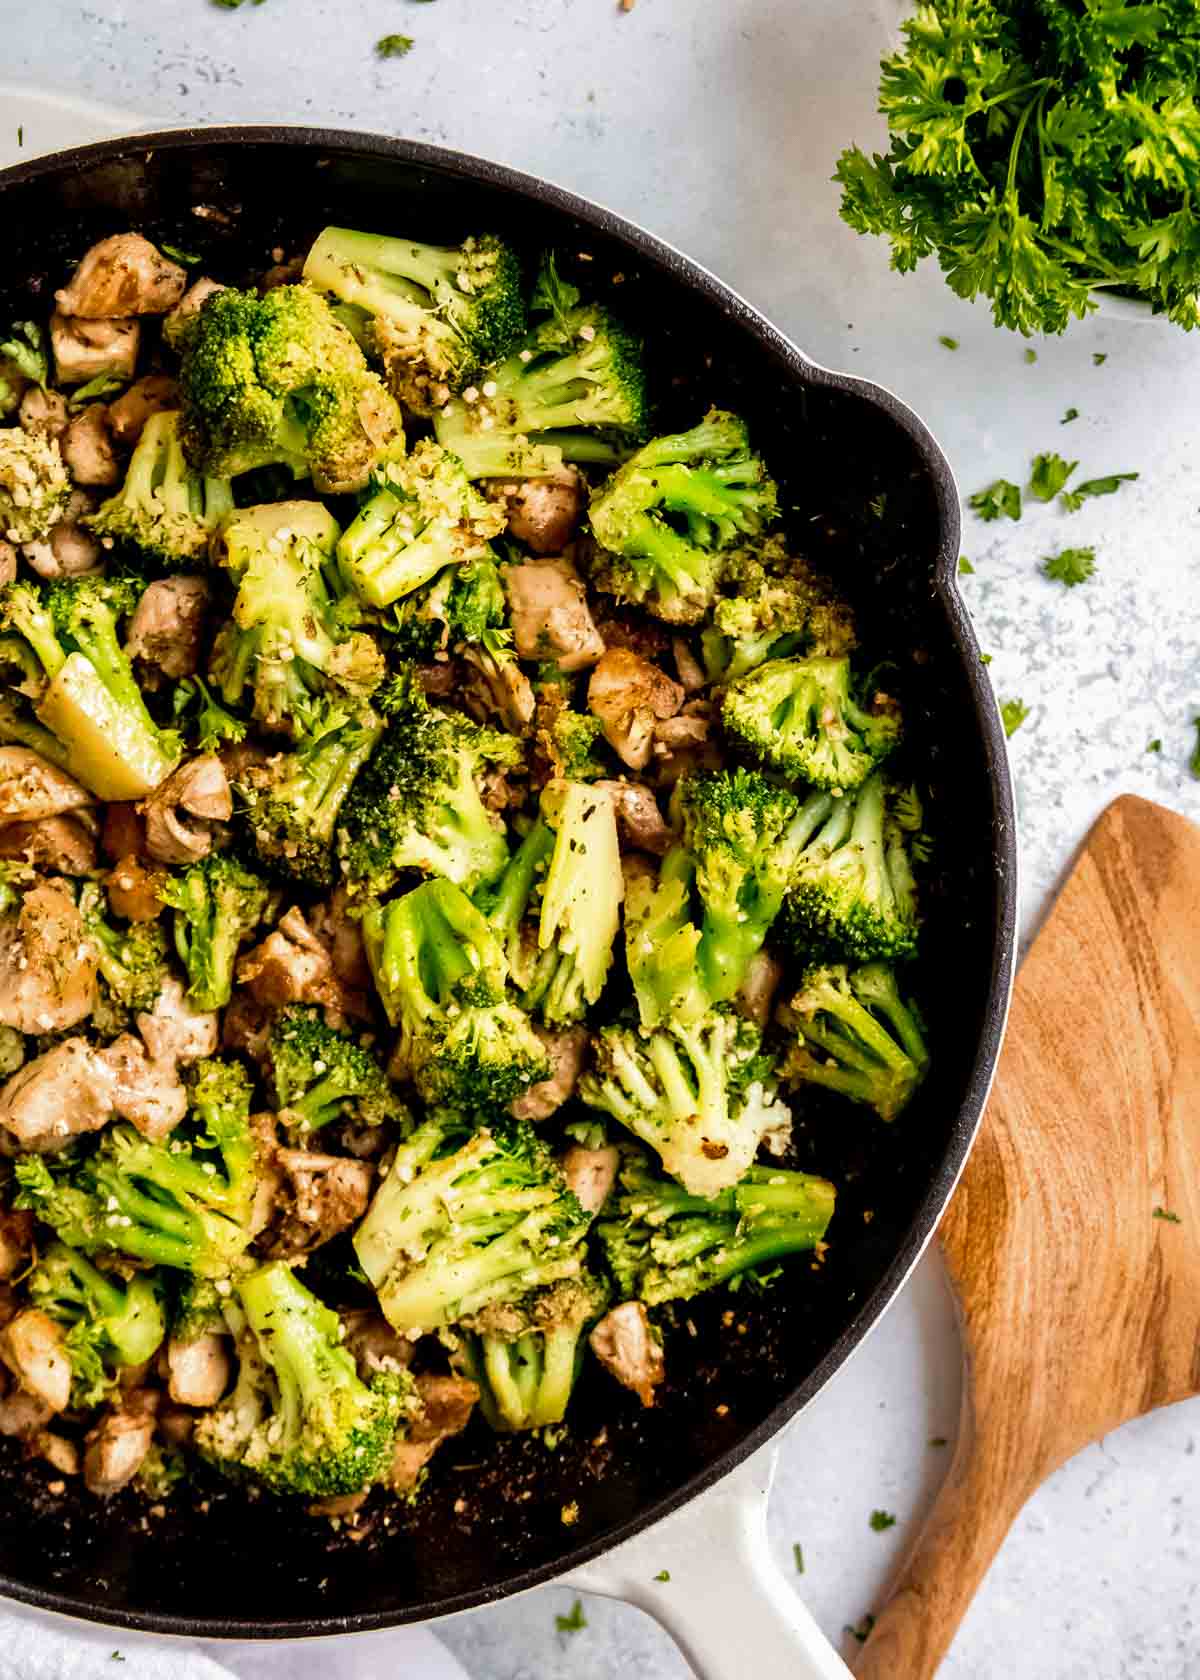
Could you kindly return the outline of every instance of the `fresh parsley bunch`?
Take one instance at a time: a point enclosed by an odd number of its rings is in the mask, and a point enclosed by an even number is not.
[[[889,121],[890,150],[871,158],[853,146],[838,161],[842,216],[856,231],[883,234],[892,242],[892,266],[903,273],[935,253],[950,285],[963,298],[991,297],[995,322],[1024,333],[1058,332],[1093,307],[1097,288],[1136,292],[1187,329],[1200,323],[1200,8],[1193,0],[928,0],[903,27],[902,48],[881,64],[880,109]]]

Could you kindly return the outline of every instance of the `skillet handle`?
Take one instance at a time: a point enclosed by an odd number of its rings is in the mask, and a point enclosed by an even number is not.
[[[768,1447],[722,1480],[720,1484],[681,1512],[566,1577],[561,1585],[626,1601],[648,1613],[667,1630],[700,1680],[800,1680],[851,1680],[851,1675],[771,1556],[767,1538],[767,1499],[775,1468],[776,1450]],[[665,1570],[670,1580],[655,1579]]]

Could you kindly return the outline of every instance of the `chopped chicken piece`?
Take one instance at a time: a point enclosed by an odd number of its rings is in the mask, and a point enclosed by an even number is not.
[[[37,1430],[31,1441],[37,1454],[44,1459],[61,1475],[78,1475],[80,1470],[80,1457],[78,1445],[64,1436],[48,1430]]]
[[[684,700],[684,689],[656,666],[628,649],[610,647],[593,670],[588,687],[588,706],[601,723],[607,740],[625,764],[634,769],[643,769],[650,761],[657,723],[675,716]]]
[[[330,952],[335,975],[347,985],[359,990],[368,991],[372,983],[361,931],[361,922],[349,914],[349,897],[344,884],[334,888],[329,903],[316,906],[309,913],[313,931]]]
[[[347,1310],[341,1316],[345,1332],[343,1344],[355,1360],[360,1377],[365,1381],[381,1371],[406,1369],[411,1361],[415,1344],[402,1336],[373,1308]]]
[[[462,650],[462,662],[479,675],[475,679],[468,674],[467,687],[459,693],[462,704],[482,722],[494,713],[505,728],[516,735],[524,733],[532,722],[536,703],[530,681],[513,657],[499,660],[482,648],[468,646]]]
[[[422,1414],[411,1425],[406,1436],[398,1441],[387,1481],[391,1489],[398,1493],[409,1491],[416,1485],[420,1473],[443,1441],[460,1433],[466,1427],[479,1393],[477,1385],[462,1377],[422,1373],[415,1380],[423,1408]]]
[[[293,906],[280,920],[276,929],[261,943],[240,959],[237,971],[238,983],[247,987],[259,1003],[273,1007],[292,1002],[309,1002],[336,1008],[348,1008],[353,996],[334,975],[330,952],[308,925],[298,907]]]
[[[261,1067],[267,1060],[271,1020],[271,1012],[266,1006],[245,992],[236,992],[224,1012],[221,1024],[221,1048],[242,1052]]]
[[[7,1283],[25,1268],[29,1261],[33,1244],[34,1224],[32,1212],[25,1210],[1,1210],[0,1215],[0,1281]]]
[[[209,296],[224,289],[222,284],[206,277],[199,277],[191,283],[177,304],[166,315],[163,322],[163,335],[169,345],[177,348],[179,335],[187,325],[188,321],[198,313]]]
[[[272,1258],[290,1258],[306,1254],[354,1224],[366,1212],[375,1170],[369,1162],[297,1149],[279,1148],[275,1157],[286,1173],[293,1201],[266,1247]]]
[[[104,553],[99,539],[78,521],[93,508],[93,498],[85,488],[76,488],[70,494],[64,508],[64,516],[52,529],[47,538],[22,544],[21,553],[31,569],[46,580],[86,575],[100,568]]]
[[[69,816],[55,816],[8,824],[0,829],[0,858],[25,860],[37,868],[53,873],[72,876],[86,876],[97,867],[97,852],[95,836],[83,822]]]
[[[667,719],[655,725],[653,749],[657,779],[664,785],[672,785],[684,774],[700,768],[718,768],[721,761],[716,745],[710,740],[711,724],[709,716],[696,713]]]
[[[585,480],[576,468],[565,466],[554,474],[521,482],[493,481],[490,487],[507,504],[509,533],[539,555],[559,555],[573,538],[581,518],[587,495]]]
[[[571,1145],[562,1157],[561,1166],[567,1185],[587,1212],[598,1212],[608,1196],[616,1177],[620,1158],[618,1149],[613,1145],[593,1149],[578,1145]]]
[[[132,1034],[123,1034],[94,1056],[95,1063],[108,1070],[112,1077],[111,1108],[118,1115],[130,1121],[141,1134],[151,1141],[158,1141],[170,1134],[183,1118],[187,1109],[187,1093],[172,1062],[150,1060],[142,1042]]]
[[[549,1118],[571,1097],[577,1085],[589,1036],[585,1027],[574,1027],[554,1031],[535,1024],[533,1030],[547,1050],[552,1071],[548,1078],[533,1085],[512,1103],[511,1111],[515,1118],[536,1121]]]
[[[16,1386],[0,1400],[0,1435],[34,1440],[53,1415],[53,1409],[42,1400]]]
[[[624,609],[607,602],[597,601],[597,628],[608,649],[623,648],[655,663],[663,663],[671,653],[672,638],[665,625],[632,609]]]
[[[232,1380],[233,1366],[227,1336],[216,1332],[207,1332],[187,1342],[172,1336],[167,1344],[166,1357],[169,1398],[178,1404],[202,1408],[217,1405]]]
[[[259,290],[264,293],[280,286],[294,284],[300,281],[304,266],[304,256],[297,256],[290,259],[278,261],[264,272],[259,281]]]
[[[4,539],[0,539],[0,587],[16,580],[18,565],[18,551],[14,544]]]
[[[169,1401],[158,1408],[157,1421],[159,1434],[168,1446],[186,1448],[191,1445],[196,1419],[190,1408],[174,1404]]]
[[[102,403],[92,403],[72,418],[61,438],[60,445],[62,456],[76,483],[87,486],[108,486],[118,483],[124,475],[113,445],[107,406]]]
[[[134,802],[113,801],[105,805],[101,835],[101,848],[105,856],[115,863],[126,857],[136,857],[144,853],[145,839],[144,825]]]
[[[41,1309],[29,1308],[20,1312],[8,1323],[0,1337],[0,1357],[12,1372],[22,1388],[56,1413],[64,1411],[69,1404],[72,1369],[63,1329]]]
[[[672,650],[679,681],[689,695],[708,687],[708,678],[701,664],[696,658],[684,637],[677,635],[672,638]]]
[[[510,609],[516,653],[523,659],[555,662],[563,672],[574,672],[596,663],[606,650],[592,618],[584,586],[569,559],[560,558],[505,567],[502,578]]]
[[[751,959],[744,979],[734,999],[734,1006],[739,1013],[760,1027],[765,1027],[770,1018],[775,995],[783,975],[782,965],[769,953],[761,949]]]
[[[41,882],[24,894],[18,913],[0,917],[0,1023],[37,1036],[73,1026],[91,1013],[96,999],[96,959],[70,888],[63,881],[52,879]]]
[[[164,881],[164,870],[146,866],[136,857],[131,855],[120,858],[107,876],[106,884],[110,907],[116,915],[130,921],[143,922],[156,920],[162,913],[161,889]]]
[[[151,582],[142,595],[129,623],[126,650],[129,655],[145,662],[139,674],[145,687],[153,689],[163,686],[166,681],[192,676],[198,669],[202,636],[210,592],[206,578],[190,576],[173,576]]]
[[[664,1381],[665,1373],[661,1341],[649,1320],[645,1305],[639,1301],[629,1301],[616,1306],[598,1322],[590,1334],[589,1343],[598,1360],[619,1382],[637,1395],[645,1408],[654,1405],[654,1389]]]
[[[152,1061],[187,1065],[216,1052],[219,1035],[219,1017],[217,1012],[197,1010],[189,1001],[180,980],[173,976],[166,976],[152,1011],[137,1013],[135,1023]]]
[[[44,435],[54,438],[59,438],[68,426],[69,412],[66,400],[61,394],[38,385],[31,385],[22,396],[18,416],[21,427],[30,435]]]
[[[108,1412],[85,1436],[84,1481],[89,1492],[103,1496],[111,1495],[127,1485],[138,1472],[151,1446],[155,1423],[154,1417],[125,1409]]]
[[[277,1160],[278,1144],[275,1115],[269,1111],[250,1116],[250,1128],[255,1144],[258,1181],[250,1222],[251,1234],[256,1237],[267,1228],[277,1211],[277,1206],[284,1182],[284,1173]]]
[[[182,266],[167,259],[149,240],[136,233],[120,233],[99,241],[86,252],[67,286],[55,292],[56,302],[63,315],[93,319],[110,319],[148,314],[163,314],[180,302],[187,285],[187,272]]]
[[[68,317],[56,310],[50,319],[50,336],[58,383],[68,385],[83,384],[104,374],[123,379],[132,379],[140,346],[140,323],[135,319],[93,320]]]
[[[176,381],[168,375],[153,373],[139,378],[119,397],[108,405],[108,417],[113,439],[129,450],[136,444],[147,420],[155,413],[177,409],[180,405],[180,393]]]
[[[95,805],[95,797],[72,777],[32,750],[22,746],[0,745],[0,823],[15,820],[34,820],[69,813]]]
[[[138,807],[146,825],[146,850],[153,859],[168,864],[186,864],[208,855],[213,843],[212,823],[227,822],[232,815],[232,796],[223,762],[216,754],[205,754],[183,761]]]
[[[614,802],[620,838],[627,847],[663,856],[678,838],[664,820],[656,797],[652,789],[642,784],[624,781],[602,780],[593,784],[598,790],[606,790]]]
[[[41,1153],[56,1152],[79,1135],[100,1129],[112,1115],[113,1072],[98,1059],[91,1046],[81,1037],[68,1038],[26,1064],[0,1088],[0,1126],[11,1135],[19,1149]]]

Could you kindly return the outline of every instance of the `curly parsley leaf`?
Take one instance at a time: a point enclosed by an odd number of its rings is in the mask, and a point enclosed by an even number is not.
[[[385,59],[405,57],[412,51],[414,44],[413,38],[400,34],[389,34],[377,40],[375,44],[375,51],[377,56]]]
[[[588,1625],[580,1600],[576,1599],[569,1613],[565,1615],[560,1614],[555,1617],[556,1628],[561,1633],[568,1634],[583,1630]]]
[[[877,1533],[886,1531],[896,1525],[897,1519],[893,1514],[883,1510],[873,1510],[870,1516],[869,1523],[872,1530]]]
[[[1054,555],[1045,558],[1042,568],[1044,575],[1049,579],[1063,583],[1069,589],[1087,581],[1095,572],[1095,551],[1093,547],[1075,547],[1065,549]]]
[[[882,64],[878,105],[890,128],[888,150],[872,156],[850,146],[837,163],[842,215],[850,226],[888,239],[893,267],[904,273],[934,255],[955,293],[990,298],[996,322],[1025,334],[1056,333],[1095,306],[1094,287],[1139,294],[1186,328],[1200,324],[1200,116],[1200,42],[1194,0],[1159,0],[1152,4],[1093,0],[1068,6],[1043,0],[925,0],[903,26],[901,44]]]
[[[998,479],[993,484],[971,496],[968,505],[982,521],[991,522],[1005,516],[1015,521],[1021,519],[1022,501],[1020,486],[1004,479]]]
[[[1109,495],[1118,491],[1122,483],[1134,481],[1140,477],[1138,472],[1111,475],[1079,483],[1071,490],[1064,493],[1061,498],[1061,503],[1064,509],[1070,512],[1077,511],[1086,499]]]

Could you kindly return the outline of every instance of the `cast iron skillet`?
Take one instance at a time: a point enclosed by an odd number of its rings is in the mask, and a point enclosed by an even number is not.
[[[262,128],[188,130],[92,145],[0,172],[0,219],[6,231],[0,321],[27,314],[31,287],[45,314],[52,292],[93,239],[132,227],[204,256],[201,271],[234,280],[269,266],[272,246],[299,251],[327,220],[447,242],[493,227],[530,249],[557,246],[576,275],[638,323],[651,344],[664,425],[691,424],[711,400],[743,412],[780,482],[798,542],[841,580],[906,703],[912,761],[924,778],[937,843],[919,978],[934,1056],[930,1079],[901,1121],[889,1129],[835,1100],[804,1102],[797,1125],[796,1163],[833,1176],[841,1193],[824,1265],[795,1261],[775,1288],[691,1302],[667,1337],[668,1386],[650,1413],[596,1369],[579,1385],[569,1434],[553,1452],[536,1440],[497,1440],[480,1424],[439,1452],[427,1490],[411,1511],[398,1506],[358,1543],[273,1502],[205,1484],[203,1511],[177,1496],[156,1520],[130,1497],[97,1503],[10,1450],[0,1463],[0,1594],[97,1621],[195,1636],[282,1637],[369,1629],[463,1610],[561,1575],[692,1498],[770,1437],[831,1377],[889,1303],[933,1230],[972,1142],[999,1049],[1014,958],[1015,838],[1004,739],[975,639],[953,582],[959,543],[958,500],[949,467],[926,429],[899,400],[870,383],[822,370],[707,272],[634,226],[558,188],[487,162],[418,144],[335,131]],[[229,220],[193,214],[205,205]]]

